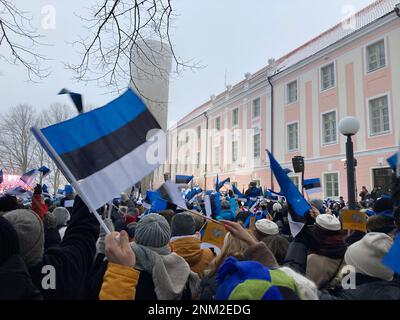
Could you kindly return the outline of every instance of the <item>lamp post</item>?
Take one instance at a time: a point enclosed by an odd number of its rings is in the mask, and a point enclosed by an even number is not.
[[[347,137],[346,148],[347,177],[348,195],[348,206],[350,210],[356,209],[355,179],[355,166],[353,144],[351,137],[357,133],[360,128],[360,124],[358,120],[354,117],[345,117],[340,121],[339,126],[339,130],[341,134]]]

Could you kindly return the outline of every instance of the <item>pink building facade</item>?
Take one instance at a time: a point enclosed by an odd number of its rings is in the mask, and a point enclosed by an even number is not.
[[[400,138],[400,17],[395,10],[398,0],[380,0],[367,7],[348,20],[339,24],[278,60],[270,59],[267,66],[254,74],[247,73],[244,80],[233,86],[227,86],[226,90],[217,96],[211,96],[210,100],[190,113],[168,131],[168,162],[155,173],[155,186],[163,182],[165,173],[172,177],[176,174],[195,175],[195,184],[212,189],[218,173],[220,180],[228,177],[241,189],[251,181],[257,181],[261,186],[280,190],[271,175],[265,149],[270,149],[283,167],[292,168],[292,158],[297,155],[305,156],[305,178],[321,178],[324,198],[346,196],[345,137],[339,133],[338,124],[344,116],[354,116],[359,119],[361,126],[359,133],[353,138],[357,162],[356,177],[358,191],[364,185],[370,190],[377,185],[387,190],[390,185],[390,171],[385,160],[398,150]],[[291,177],[298,185],[301,177],[292,173]]]

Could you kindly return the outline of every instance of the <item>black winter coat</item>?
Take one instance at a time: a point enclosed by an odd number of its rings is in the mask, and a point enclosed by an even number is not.
[[[218,287],[216,279],[216,274],[215,274],[211,277],[207,277],[207,276],[202,279],[200,285],[200,289],[199,300],[214,300],[215,298],[216,292]]]
[[[32,282],[30,275],[24,262],[19,255],[13,255],[4,262],[0,267],[0,300],[38,300],[42,299],[41,295],[39,291]]]
[[[71,219],[62,242],[59,247],[52,247],[45,251],[42,261],[35,266],[29,269],[33,282],[40,291],[45,300],[50,300],[54,299],[61,300],[68,300],[81,299],[84,294],[85,281],[92,266],[96,250],[96,242],[99,236],[99,224],[94,216],[79,197],[76,197],[72,211]],[[48,274],[42,274],[42,270],[44,266],[50,266],[54,267],[56,274],[56,285],[55,289],[42,289],[42,279]]]

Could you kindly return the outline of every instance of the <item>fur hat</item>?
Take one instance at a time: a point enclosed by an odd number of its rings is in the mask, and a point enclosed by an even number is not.
[[[12,224],[18,236],[21,256],[27,265],[28,267],[36,265],[42,258],[44,251],[44,229],[43,224],[39,216],[31,210],[22,209],[18,209],[6,213],[2,216]]]
[[[317,216],[316,220],[316,224],[320,227],[327,230],[332,231],[340,231],[341,229],[341,224],[338,218],[330,214],[321,214]]]
[[[387,254],[393,243],[393,239],[389,236],[383,233],[377,233],[373,232],[367,234],[359,241],[351,245],[347,250],[345,254],[345,263],[354,267],[357,273],[389,281],[393,281],[394,272],[382,264],[382,260],[386,254]]]

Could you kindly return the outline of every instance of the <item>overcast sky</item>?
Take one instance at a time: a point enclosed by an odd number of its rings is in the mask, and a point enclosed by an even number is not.
[[[169,120],[178,120],[193,109],[208,100],[211,94],[217,94],[224,90],[225,74],[228,84],[234,84],[242,79],[246,72],[254,73],[266,65],[268,58],[278,58],[344,19],[349,8],[360,9],[373,2],[372,0],[282,0],[278,1],[266,0],[172,0],[175,11],[179,16],[175,19],[172,37],[176,53],[185,60],[194,59],[200,62],[205,67],[194,72],[188,71],[175,78],[170,85]],[[78,61],[79,56],[70,43],[77,39],[82,32],[82,21],[75,15],[82,11],[83,7],[101,0],[14,0],[21,9],[31,12],[34,18],[33,23],[45,37],[45,41],[51,45],[40,50],[53,60],[49,64],[53,70],[51,76],[36,84],[26,82],[27,77],[23,68],[8,65],[0,61],[0,112],[4,112],[8,107],[21,103],[28,103],[39,109],[47,106],[55,102],[70,103],[67,97],[55,95],[63,87],[83,93],[85,102],[98,107],[114,97],[94,84],[78,83],[72,80],[72,73],[64,68],[64,62]],[[56,10],[56,28],[52,30],[43,30],[40,25],[42,7],[51,4]]]

